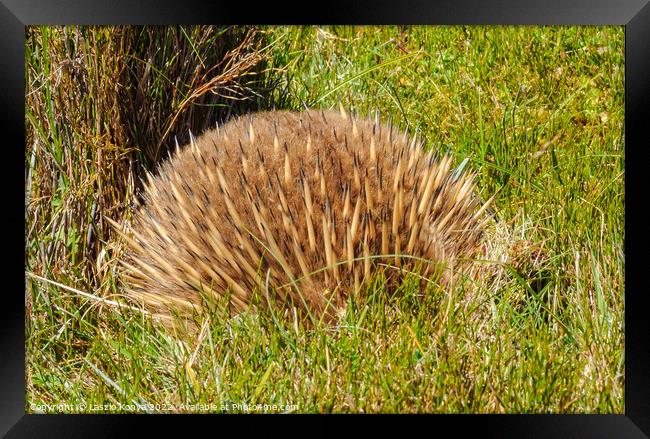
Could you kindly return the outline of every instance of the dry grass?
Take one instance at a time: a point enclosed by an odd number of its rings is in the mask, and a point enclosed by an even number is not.
[[[252,84],[260,79],[265,55],[258,32],[252,29],[157,27],[30,27],[27,31],[27,49],[26,139],[26,227],[28,250],[27,270],[57,280],[63,273],[76,281],[79,288],[103,291],[111,287],[106,282],[109,263],[107,253],[102,250],[110,239],[111,229],[103,217],[120,218],[140,186],[139,177],[143,168],[152,168],[174,144],[173,134],[204,131],[214,121],[255,102]]]

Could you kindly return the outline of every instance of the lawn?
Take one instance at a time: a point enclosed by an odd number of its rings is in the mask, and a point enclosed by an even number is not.
[[[26,229],[26,412],[152,412],[519,413],[624,413],[624,27],[448,27],[405,27],[123,28],[29,27],[26,42]],[[179,144],[229,116],[269,108],[295,109],[339,107],[339,102],[365,116],[378,109],[382,118],[421,135],[428,148],[449,153],[475,171],[481,196],[496,195],[493,210],[506,231],[506,257],[502,281],[469,290],[462,286],[422,290],[409,278],[395,291],[387,291],[379,274],[338,324],[304,325],[290,312],[228,315],[224,307],[198,317],[190,334],[161,325],[125,298],[117,262],[123,248],[104,217],[122,221],[131,217],[145,170],[154,170],[178,138]],[[542,263],[516,258],[514,241],[527,242],[545,256]]]

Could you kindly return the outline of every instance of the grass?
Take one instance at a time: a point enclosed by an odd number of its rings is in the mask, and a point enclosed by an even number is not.
[[[623,413],[624,409],[624,127],[624,32],[622,27],[419,27],[263,28],[249,34],[250,29],[182,28],[29,28],[26,47],[26,251],[27,299],[26,317],[27,411],[140,412],[144,411],[275,412]],[[495,211],[514,239],[535,243],[547,256],[541,269],[546,279],[536,284],[525,267],[535,264],[528,260],[504,264],[508,275],[496,286],[484,286],[472,295],[463,283],[452,289],[420,291],[409,277],[395,293],[385,290],[380,273],[338,325],[305,326],[288,311],[228,317],[224,307],[197,318],[196,332],[185,334],[156,325],[142,312],[126,307],[117,275],[114,237],[101,215],[116,219],[128,217],[144,169],[151,169],[189,128],[196,134],[227,114],[274,106],[293,109],[337,106],[339,101],[363,114],[378,108],[383,116],[419,132],[430,147],[446,151],[478,172],[478,186],[486,198],[497,192]]]

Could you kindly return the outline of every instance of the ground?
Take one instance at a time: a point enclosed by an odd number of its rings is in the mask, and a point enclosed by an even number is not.
[[[29,28],[26,44],[26,351],[27,412],[234,411],[502,413],[624,413],[624,393],[624,29],[620,27],[519,27],[303,27],[246,29],[170,28]],[[428,147],[448,152],[475,171],[481,195],[496,195],[494,209],[514,251],[501,281],[471,294],[464,288],[419,290],[408,279],[397,292],[386,292],[379,277],[337,326],[305,327],[289,314],[258,313],[230,318],[224,309],[199,318],[193,333],[185,334],[158,325],[124,299],[116,268],[119,249],[103,216],[128,220],[144,169],[153,170],[177,137],[182,144],[189,129],[196,133],[229,114],[274,107],[291,109],[337,107],[339,102],[366,115],[373,110],[423,136]],[[543,254],[543,266],[517,252],[518,239]]]

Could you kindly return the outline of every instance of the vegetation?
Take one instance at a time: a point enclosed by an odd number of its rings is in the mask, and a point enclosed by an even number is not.
[[[263,29],[195,27],[29,27],[26,42],[26,320],[27,412],[224,411],[506,413],[623,413],[624,385],[624,31],[622,27],[277,27]],[[271,108],[337,107],[339,101],[363,114],[379,108],[382,116],[420,133],[430,147],[451,152],[457,160],[478,171],[478,185],[486,198],[497,192],[494,210],[508,229],[510,258],[503,281],[469,294],[466,287],[420,291],[409,278],[396,292],[385,291],[379,274],[338,325],[306,326],[291,314],[267,312],[229,317],[224,307],[197,317],[195,331],[188,334],[158,324],[123,297],[117,266],[121,246],[104,218],[129,219],[145,169],[153,170],[174,144],[232,114]],[[518,256],[515,243],[519,240],[535,243],[544,264]]]

